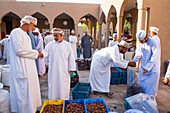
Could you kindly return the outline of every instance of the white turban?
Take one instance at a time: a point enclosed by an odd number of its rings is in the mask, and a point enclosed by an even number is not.
[[[36,25],[37,25],[37,19],[34,17],[30,16],[26,16],[20,21],[21,25],[21,26],[25,24],[29,24],[32,23]]]
[[[136,36],[139,40],[143,40],[146,36],[146,32],[143,30],[139,30],[136,35]]]
[[[121,46],[125,47],[126,48],[130,48],[130,44],[123,40],[118,44]]]
[[[117,37],[117,33],[113,33],[113,37]]]
[[[53,28],[51,32],[52,34],[57,33],[62,34],[63,37],[64,33],[60,28]]]
[[[38,28],[34,28],[36,29],[31,32],[35,33],[39,33],[39,29]]]
[[[75,33],[74,29],[73,31],[72,29],[71,33]]]
[[[155,27],[150,27],[150,31],[152,31],[157,34],[158,34],[159,29]]]

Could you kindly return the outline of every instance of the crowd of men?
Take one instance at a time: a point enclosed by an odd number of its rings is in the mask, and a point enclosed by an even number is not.
[[[80,56],[81,49],[83,50],[83,58],[92,58],[92,61],[89,78],[90,85],[94,94],[103,93],[109,98],[112,98],[112,95],[109,90],[110,80],[110,67],[113,63],[117,67],[126,68],[129,66],[136,67],[136,63],[141,59],[140,63],[139,72],[138,83],[142,89],[142,93],[155,96],[157,92],[160,74],[160,65],[161,51],[160,40],[158,36],[158,31],[159,29],[155,27],[151,27],[151,37],[148,36],[145,31],[141,30],[137,32],[136,36],[138,40],[135,56],[132,61],[127,61],[123,59],[122,53],[126,53],[130,47],[130,45],[125,39],[120,42],[120,44],[117,40],[117,34],[113,32],[113,40],[109,42],[109,47],[104,48],[94,53],[92,57],[91,44],[93,42],[93,38],[88,35],[88,31],[86,30],[84,35],[81,40],[81,47],[76,47],[77,42],[77,38],[73,29],[69,38],[69,42],[63,40],[64,33],[61,29],[57,28],[52,28],[51,34],[48,32],[44,38],[44,44],[43,39],[39,31],[35,26],[37,25],[37,19],[31,16],[25,16],[21,21],[21,25],[19,28],[15,28],[11,33],[8,39],[10,48],[8,48],[10,52],[8,60],[10,59],[10,98],[11,112],[24,113],[35,113],[37,108],[37,107],[41,106],[41,101],[40,86],[38,76],[43,76],[45,72],[45,64],[48,65],[48,99],[69,99],[70,85],[70,74],[72,75],[75,70],[76,72],[76,64],[75,62],[76,58]],[[8,43],[4,41],[0,41],[0,44]]]

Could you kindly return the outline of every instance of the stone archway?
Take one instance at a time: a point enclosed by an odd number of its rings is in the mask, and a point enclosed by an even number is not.
[[[70,33],[72,29],[75,29],[74,22],[73,18],[67,14],[65,13],[63,13],[59,15],[54,19],[54,22],[53,27],[56,27],[61,29],[65,32],[64,33],[63,39],[67,41],[69,41],[68,37],[70,36]]]
[[[50,31],[50,27],[49,22],[47,18],[48,17],[46,17],[42,14],[38,12],[37,12],[32,15],[32,16],[36,18],[37,18],[38,23],[37,21],[37,27],[39,28],[40,32],[45,33],[43,32]]]
[[[81,39],[81,38],[84,34],[84,30],[88,30],[88,34],[93,38],[94,42],[93,47],[95,52],[96,47],[97,49],[98,47],[98,41],[96,37],[96,35],[98,31],[97,28],[98,30],[97,25],[98,27],[98,22],[96,18],[92,15],[89,13],[81,17],[79,21],[79,25],[85,24],[87,27],[86,29],[82,29],[79,27],[78,35],[79,34],[80,35],[79,40]]]
[[[3,39],[5,34],[10,34],[11,31],[15,28],[19,27],[20,26],[20,22],[21,18],[19,16],[12,12],[10,12],[5,15],[4,16],[1,21],[1,27],[2,37]]]

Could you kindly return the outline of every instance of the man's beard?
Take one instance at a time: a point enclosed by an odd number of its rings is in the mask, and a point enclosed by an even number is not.
[[[124,53],[122,48],[120,51],[120,53],[124,54],[125,52]]]
[[[59,43],[61,40],[61,39],[56,38],[55,41]]]

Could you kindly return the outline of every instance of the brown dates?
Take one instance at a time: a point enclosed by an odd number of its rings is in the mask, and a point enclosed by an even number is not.
[[[47,105],[46,107],[45,105],[43,112],[41,113],[62,113],[63,105]]]
[[[67,104],[65,108],[65,113],[85,113],[84,104],[82,103],[83,104],[75,103],[69,103],[71,104]]]
[[[86,104],[87,109],[88,113],[107,113],[107,112],[106,108],[104,104],[100,102],[94,102],[90,104]]]

